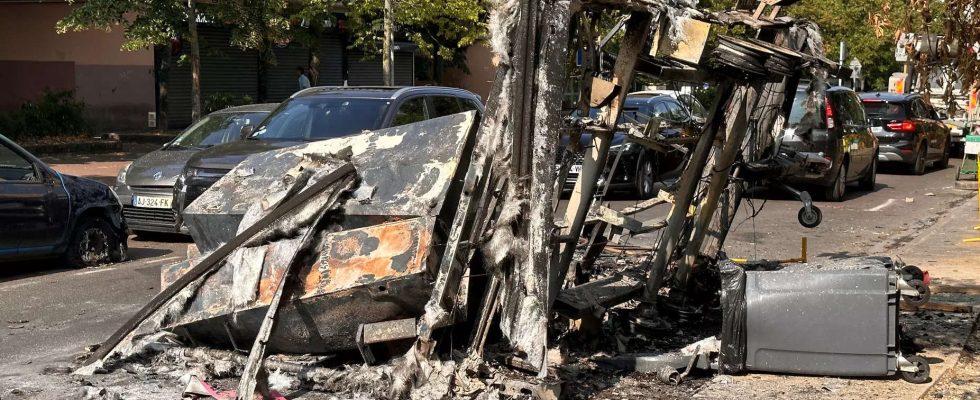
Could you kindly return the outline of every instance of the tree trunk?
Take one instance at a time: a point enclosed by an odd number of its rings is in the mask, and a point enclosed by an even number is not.
[[[385,0],[384,16],[383,51],[383,77],[385,86],[394,86],[393,71],[393,9],[392,0]]]
[[[320,58],[320,45],[322,34],[323,34],[322,21],[311,21],[309,29],[310,36],[310,40],[308,44],[309,48],[308,69],[308,76],[311,82],[311,86],[318,86]]]
[[[268,101],[268,88],[269,72],[270,66],[274,65],[275,61],[275,57],[272,48],[272,43],[265,34],[266,39],[263,39],[263,48],[259,50],[258,81],[258,102],[263,103]]]
[[[437,43],[433,43],[433,49],[432,60],[433,70],[432,77],[434,82],[441,85],[444,83],[442,81],[444,69],[444,61],[439,54],[440,48],[441,46]]]
[[[168,100],[169,76],[172,60],[172,46],[169,42],[167,45],[161,45],[155,46],[156,56],[156,71],[157,93],[157,129],[164,131],[169,130],[168,121],[168,111],[169,107]]]
[[[195,0],[188,0],[188,21],[189,41],[191,48],[192,87],[191,98],[191,119],[192,123],[197,122],[201,116],[201,106],[200,69],[200,54],[199,41],[197,29],[197,15],[196,11]]]

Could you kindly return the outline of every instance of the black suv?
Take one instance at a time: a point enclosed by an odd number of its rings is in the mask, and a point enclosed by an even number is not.
[[[824,196],[827,200],[842,201],[848,183],[857,182],[862,190],[874,190],[878,158],[877,153],[878,141],[871,132],[861,101],[854,91],[845,87],[830,87],[811,96],[806,86],[799,86],[796,92],[794,101],[780,145],[780,153],[797,153],[799,159],[805,159],[806,166],[800,173],[788,178],[790,183],[811,184],[824,188]]]
[[[5,137],[0,134],[0,223],[0,261],[9,261],[60,256],[69,267],[83,267],[125,260],[127,251],[127,228],[123,220],[120,202],[112,190],[106,185],[93,180],[59,173]]]
[[[618,131],[613,136],[605,170],[599,183],[600,187],[605,186],[609,171],[619,155],[619,160],[609,186],[609,190],[622,190],[634,193],[642,199],[654,198],[659,190],[657,183],[679,176],[684,154],[680,151],[662,153],[651,150],[629,140],[624,132]],[[625,100],[619,123],[628,122],[647,123],[651,117],[656,117],[669,126],[660,130],[660,134],[666,137],[690,136],[695,134],[701,124],[684,105],[671,95],[657,92],[638,92],[629,94]],[[563,186],[563,191],[567,192],[573,190],[585,155],[577,154]],[[581,134],[580,147],[588,152],[592,145],[592,134]],[[597,118],[599,113],[598,109],[592,108],[589,118]],[[562,138],[560,145],[563,150],[568,141],[568,136]]]
[[[243,132],[246,140],[232,142],[205,149],[193,155],[175,186],[175,210],[181,211],[201,194],[249,155],[274,149],[288,147],[306,142],[318,141],[422,121],[466,111],[475,110],[482,114],[483,106],[479,96],[462,89],[432,86],[414,86],[410,87],[314,87],[297,92],[284,102],[257,127],[245,126]]]
[[[907,164],[911,173],[918,175],[924,174],[927,163],[932,162],[939,168],[946,168],[950,156],[951,140],[950,131],[931,105],[918,94],[878,93],[862,93],[861,97],[874,133],[880,142],[879,161],[899,162]]]

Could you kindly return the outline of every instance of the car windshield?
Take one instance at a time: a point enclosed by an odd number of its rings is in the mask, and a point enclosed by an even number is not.
[[[241,128],[246,125],[256,125],[269,113],[264,111],[258,112],[232,113],[219,113],[208,115],[187,129],[172,142],[170,146],[179,147],[208,147],[229,142],[240,138]]]
[[[390,101],[383,99],[352,98],[311,96],[291,99],[282,105],[259,126],[250,138],[265,140],[302,140],[306,141],[327,139],[379,129]]]
[[[870,100],[862,100],[868,118],[888,120],[905,120],[904,106],[900,103],[890,103],[882,101]]]

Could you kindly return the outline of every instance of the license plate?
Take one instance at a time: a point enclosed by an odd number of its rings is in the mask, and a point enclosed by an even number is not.
[[[582,170],[582,165],[578,164],[580,165],[574,165],[570,166],[570,173],[574,173],[577,174],[581,172]]]
[[[883,133],[883,127],[872,127],[871,130],[873,134],[876,134]]]
[[[137,207],[146,208],[171,208],[172,201],[172,197],[161,197],[139,196],[133,196],[133,206]]]

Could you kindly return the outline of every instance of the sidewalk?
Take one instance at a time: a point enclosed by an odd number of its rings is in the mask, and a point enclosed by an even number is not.
[[[754,373],[742,376],[715,378],[697,393],[698,398],[752,399],[763,398],[827,398],[865,400],[869,399],[970,398],[963,395],[980,396],[980,372],[972,370],[980,364],[976,346],[980,345],[976,336],[965,351],[964,346],[971,335],[977,336],[977,314],[920,311],[915,313],[903,312],[899,319],[905,335],[925,347],[919,354],[929,360],[932,380],[929,384],[914,385],[897,378],[864,378],[848,379]],[[930,273],[933,285],[980,285],[980,243],[963,243],[962,239],[980,235],[973,227],[979,224],[977,212],[977,196],[951,209],[934,224],[914,234],[914,238],[900,247],[879,255],[897,257]],[[933,296],[934,301],[965,303],[980,305],[980,296],[956,294],[938,294]]]

